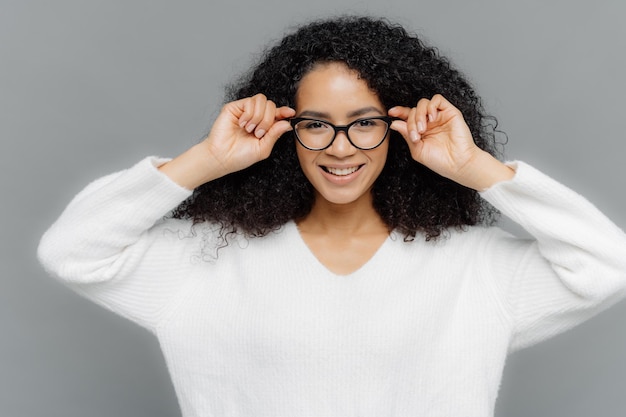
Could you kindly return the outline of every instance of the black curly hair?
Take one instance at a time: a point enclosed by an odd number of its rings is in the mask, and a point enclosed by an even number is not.
[[[255,67],[227,89],[226,102],[262,93],[279,106],[295,107],[294,101],[300,80],[318,63],[341,62],[358,74],[378,96],[385,107],[402,106],[414,107],[419,99],[441,94],[461,111],[477,145],[494,156],[498,156],[496,143],[497,123],[494,118],[485,114],[481,101],[467,80],[434,48],[429,46],[399,26],[382,19],[348,16],[312,22],[287,35],[275,46],[267,50]],[[221,224],[223,234],[242,232],[249,236],[262,236],[290,221],[303,218],[310,212],[314,199],[314,190],[302,172],[296,154],[293,132],[287,132],[276,144],[269,158],[242,170],[202,185],[173,212],[174,217],[192,219],[194,223],[207,221]],[[427,240],[439,237],[447,228],[481,224],[492,224],[496,217],[494,208],[482,200],[476,191],[460,185],[435,173],[412,159],[405,141],[397,132],[391,131],[387,164],[373,185],[373,205],[390,230],[397,230],[410,240],[420,233]]]

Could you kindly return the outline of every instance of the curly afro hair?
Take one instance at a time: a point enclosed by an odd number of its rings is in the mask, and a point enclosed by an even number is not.
[[[428,46],[401,27],[385,20],[366,17],[341,17],[309,23],[283,38],[277,45],[267,50],[255,67],[227,89],[226,102],[262,93],[279,106],[296,107],[294,102],[299,82],[317,63],[339,62],[356,71],[378,96],[385,107],[402,106],[415,106],[419,99],[441,94],[461,111],[477,145],[496,157],[496,119],[485,114],[480,100],[467,80],[434,48]],[[293,132],[287,132],[277,143],[268,158],[244,170],[227,175],[197,188],[191,197],[174,211],[174,217],[192,219],[194,223],[209,221],[221,225],[222,234],[242,232],[249,236],[262,236],[290,221],[305,217],[310,212],[314,199],[314,190],[302,172],[296,154]],[[448,228],[482,224],[492,224],[496,217],[495,209],[482,200],[476,191],[460,185],[435,173],[412,159],[405,141],[397,132],[392,131],[386,165],[373,186],[373,205],[387,226],[404,234],[405,239],[414,239],[419,233],[427,240],[439,237]]]

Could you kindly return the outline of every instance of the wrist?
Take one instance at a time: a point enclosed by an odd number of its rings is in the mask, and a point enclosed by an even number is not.
[[[515,170],[501,162],[490,154],[481,150],[464,168],[459,174],[459,183],[465,186],[480,192],[487,190],[497,183],[510,180],[515,176]]]
[[[201,142],[158,168],[158,169],[179,185],[187,189],[192,190],[206,183],[225,175],[221,169],[222,167],[220,163],[212,158],[212,154],[204,148],[204,142]]]

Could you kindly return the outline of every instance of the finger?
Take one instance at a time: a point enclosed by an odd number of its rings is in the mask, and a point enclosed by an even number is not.
[[[421,98],[418,102],[416,109],[416,118],[417,128],[420,135],[424,133],[427,129],[428,125],[428,112],[431,104],[431,100],[425,98]]]
[[[422,133],[426,131],[426,117],[424,113],[427,100],[423,99],[418,102],[418,106],[412,108],[401,106],[396,106],[388,110],[388,114],[393,117],[397,117],[406,121],[406,126],[399,124],[394,125],[403,136],[404,138],[414,142],[420,140]]]
[[[264,112],[265,101],[267,100],[263,94],[257,94],[257,95],[250,97],[241,100],[243,108],[243,112],[239,118],[239,126],[244,129],[249,133],[251,133],[263,116]]]
[[[285,120],[275,122],[260,140],[259,139],[259,144],[261,148],[262,152],[262,157],[267,158],[271,152],[275,144],[280,137],[285,133],[293,129],[292,128],[289,122]]]
[[[255,130],[255,136],[260,139],[272,126],[276,121],[287,119],[295,116],[296,111],[288,106],[283,106],[277,109],[274,102],[268,100],[267,105],[266,112],[265,116],[263,120]]]
[[[254,113],[254,103],[252,98],[249,97],[238,101],[234,104],[240,104],[242,112],[239,116],[238,123],[241,128],[245,128],[247,124],[252,117]]]
[[[428,104],[427,109],[428,121],[432,123],[436,121],[439,115],[439,110],[444,110],[451,104],[441,95],[436,93],[431,99]]]
[[[258,138],[262,138],[266,131],[275,123],[276,106],[273,101],[268,100],[265,104],[264,112],[262,120],[258,123],[254,131],[254,135]]]
[[[296,113],[294,109],[287,106],[283,106],[281,107],[276,109],[275,118],[275,120],[281,120],[294,117]]]
[[[398,132],[405,140],[409,140],[409,135],[406,121],[402,120],[395,120],[390,124],[390,129],[391,129]]]
[[[252,133],[256,128],[262,121],[265,116],[265,111],[268,101],[265,95],[261,94],[258,94],[252,97],[253,104],[252,116],[246,125],[245,129],[248,133]]]
[[[255,136],[260,139],[265,135],[267,130],[272,128],[276,121],[279,121],[293,117],[297,111],[289,107],[285,106],[276,109],[274,102],[268,101],[268,108],[266,111],[266,116],[263,122],[259,125],[255,131]],[[278,125],[283,127],[277,137],[277,138],[287,131],[292,129],[290,124],[287,120],[288,126],[282,124]]]
[[[417,142],[421,137],[421,133],[423,130],[423,122],[419,121],[419,117],[418,108],[415,107],[410,110],[409,116],[407,119],[407,127],[409,139],[413,142]]]
[[[407,127],[408,123],[402,120],[396,120],[391,123],[390,128],[400,133],[400,134],[404,139],[407,143],[412,154],[420,154],[423,144],[422,140],[413,141],[410,137],[409,131]],[[413,159],[417,160],[415,156],[413,156]]]
[[[405,120],[409,117],[410,107],[398,106],[397,106],[390,108],[388,111],[388,115],[390,116],[399,118]]]

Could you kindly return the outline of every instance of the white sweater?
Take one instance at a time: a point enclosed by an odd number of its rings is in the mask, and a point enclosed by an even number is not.
[[[492,415],[506,355],[577,325],[626,294],[626,235],[583,198],[522,162],[516,163],[517,176],[482,193],[484,198],[523,227],[537,240],[527,242],[495,228],[470,227],[466,232],[449,231],[449,238],[430,243],[418,237],[409,243],[395,232],[360,270],[344,277],[329,272],[310,252],[292,221],[267,237],[246,239],[238,235],[216,253],[216,227],[202,223],[192,228],[189,222],[164,217],[190,194],[154,168],[163,161],[149,157],[128,170],[102,178],[82,191],[43,237],[38,254],[46,269],[83,295],[152,331],[160,341],[184,417],[292,417],[443,416],[486,417]]]

